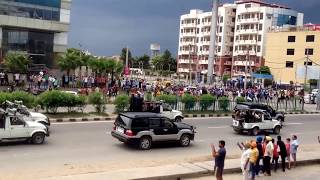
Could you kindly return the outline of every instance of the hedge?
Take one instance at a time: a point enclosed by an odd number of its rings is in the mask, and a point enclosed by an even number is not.
[[[126,95],[118,95],[115,100],[114,102],[115,106],[115,110],[117,113],[122,112],[124,112],[129,106],[130,97]]]
[[[236,103],[239,103],[246,102],[246,99],[243,97],[241,96],[236,98]]]
[[[228,106],[229,108],[230,101],[228,97],[221,97],[218,99],[219,103],[219,108],[223,110],[224,111],[228,111]]]
[[[100,113],[105,111],[106,107],[105,106],[105,101],[103,97],[103,94],[99,92],[94,92],[90,94],[89,95],[88,100],[89,98],[89,103],[93,104],[96,110],[96,112]]]
[[[158,101],[162,100],[163,101],[166,103],[171,105],[175,105],[177,101],[177,97],[175,95],[171,95],[163,94],[161,95],[160,95],[156,97]]]
[[[193,109],[195,105],[197,100],[196,97],[189,94],[185,94],[182,98],[182,102],[183,102],[185,106],[185,110],[189,111]]]
[[[201,95],[199,98],[199,103],[202,111],[206,111],[209,107],[213,105],[214,101],[216,101],[216,97],[209,94],[203,94],[205,95]]]
[[[17,101],[22,101],[24,105],[28,107],[28,108],[32,108],[36,106],[36,100],[35,96],[23,91],[17,91],[10,93],[4,92],[0,93],[0,103],[4,103],[7,100],[12,102]]]

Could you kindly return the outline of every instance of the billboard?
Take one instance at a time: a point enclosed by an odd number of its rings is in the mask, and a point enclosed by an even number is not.
[[[307,79],[320,79],[320,66],[307,66]],[[297,79],[303,79],[305,77],[305,73],[306,67],[303,65],[298,65],[297,68],[296,75]]]

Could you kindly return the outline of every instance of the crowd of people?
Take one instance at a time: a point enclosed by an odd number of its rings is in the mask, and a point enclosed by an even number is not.
[[[244,143],[236,143],[242,152],[240,166],[242,171],[243,179],[246,180],[255,180],[256,176],[262,176],[260,175],[271,176],[272,169],[275,173],[279,168],[279,161],[281,158],[281,169],[284,173],[288,169],[295,168],[297,160],[297,155],[299,144],[297,136],[293,134],[292,138],[286,138],[285,142],[283,141],[281,136],[277,136],[277,139],[273,139],[272,137],[267,134],[263,137],[259,136],[254,140],[249,141]],[[219,143],[219,148],[217,151],[211,143],[212,156],[214,159],[214,170],[217,180],[222,180],[223,171],[225,162],[226,152],[225,145],[225,141],[221,140]],[[320,144],[320,137],[317,138]]]

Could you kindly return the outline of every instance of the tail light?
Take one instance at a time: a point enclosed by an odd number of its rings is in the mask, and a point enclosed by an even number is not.
[[[116,130],[116,126],[113,126],[113,130],[115,131]]]
[[[130,130],[126,130],[125,134],[128,136],[134,136],[133,132]]]

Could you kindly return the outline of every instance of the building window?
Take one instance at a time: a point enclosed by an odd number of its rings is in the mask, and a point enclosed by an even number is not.
[[[251,6],[251,4],[245,4],[245,8],[250,8]]]
[[[221,46],[218,46],[218,52],[221,52]]]
[[[232,45],[229,49],[229,51],[233,52],[231,51],[233,51],[233,47]]]
[[[306,42],[314,42],[315,36],[313,35],[307,35],[306,38]]]
[[[223,16],[221,16],[219,22],[219,23],[223,23]]]
[[[219,31],[221,34],[222,30],[222,26],[219,27]]]
[[[259,24],[259,31],[263,30],[262,29],[262,24]]]
[[[264,15],[262,14],[264,13],[260,13],[260,18],[258,19],[262,20]]]
[[[238,51],[238,46],[235,46],[235,51]]]
[[[308,61],[308,63],[306,62],[304,62],[304,65],[308,64],[306,65],[311,66],[312,66],[312,62]]]
[[[288,42],[295,42],[296,36],[288,36]]]
[[[312,48],[309,48],[305,49],[305,55],[313,55],[313,49]]]
[[[230,40],[231,43],[235,42],[234,41],[234,37],[231,37]]]
[[[232,26],[231,31],[232,32],[236,31],[235,30]]]
[[[233,22],[235,22],[235,18],[233,16],[232,21]]]
[[[261,47],[259,46],[257,46],[257,52],[261,52]]]
[[[234,9],[231,11],[236,12],[236,9]]]
[[[293,49],[287,49],[287,55],[294,55],[295,54],[295,50]]]
[[[293,68],[294,64],[293,61],[286,61],[286,68]]]
[[[199,28],[197,28],[197,34],[199,34]]]
[[[262,36],[260,35],[258,35],[258,42],[261,42]]]
[[[238,26],[237,24],[237,30],[241,29],[240,28],[239,24]]]

